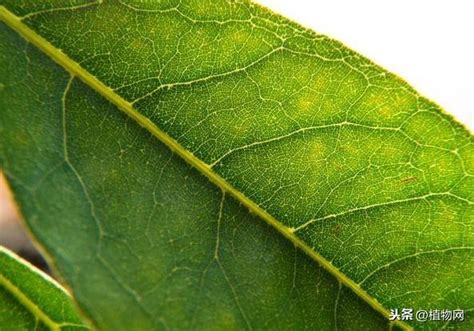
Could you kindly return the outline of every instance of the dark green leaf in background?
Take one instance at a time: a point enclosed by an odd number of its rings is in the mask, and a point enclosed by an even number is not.
[[[76,313],[69,295],[55,281],[45,274],[0,245],[0,330],[4,331],[35,330],[88,330]]]

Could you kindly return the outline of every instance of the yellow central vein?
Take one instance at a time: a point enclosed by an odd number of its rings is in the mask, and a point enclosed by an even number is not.
[[[19,18],[4,7],[0,5],[0,19],[22,36],[26,40],[37,47],[71,74],[75,76],[116,106],[180,156],[187,162],[197,169],[213,183],[224,191],[231,195],[274,228],[317,262],[340,282],[349,288],[375,310],[388,319],[390,313],[382,304],[372,297],[355,282],[339,270],[321,255],[294,234],[294,229],[287,227],[234,187],[211,169],[211,167],[183,147],[175,140],[159,128],[148,118],[137,111],[132,104],[123,98],[65,54],[23,23]],[[393,321],[392,324],[407,330],[413,330],[409,325],[401,321]]]
[[[24,293],[7,278],[2,274],[0,274],[0,287],[2,287],[24,306],[34,317],[40,320],[48,327],[52,330],[56,331],[60,330],[60,325],[50,318],[46,313],[42,311],[40,307],[34,302]],[[5,250],[0,248],[0,253],[7,254]]]

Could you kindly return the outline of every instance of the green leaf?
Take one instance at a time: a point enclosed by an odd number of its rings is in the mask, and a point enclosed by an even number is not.
[[[441,309],[465,309],[465,322],[410,323],[420,329],[442,328],[472,329],[474,294],[472,287],[474,234],[474,142],[472,134],[401,80],[335,41],[305,29],[248,2],[200,1],[178,2],[81,2],[58,4],[6,1],[0,15],[8,27],[2,26],[2,101],[0,159],[30,229],[51,254],[59,271],[72,288],[81,307],[100,329],[208,328],[262,328],[377,329],[387,324],[388,308]]]
[[[0,330],[88,330],[77,315],[70,297],[63,288],[47,275],[0,245]]]
[[[31,229],[50,253],[58,270],[71,286],[80,305],[100,330],[213,329],[275,328],[288,329],[316,328],[329,329],[379,329],[388,326],[387,320],[271,228],[223,193],[161,143],[78,80],[70,80],[69,75],[13,32],[4,28],[2,32],[2,48],[10,51],[2,77],[9,77],[12,88],[6,87],[2,100],[6,109],[12,109],[2,117],[2,161],[19,203]],[[36,100],[34,95],[41,95],[42,99]]]

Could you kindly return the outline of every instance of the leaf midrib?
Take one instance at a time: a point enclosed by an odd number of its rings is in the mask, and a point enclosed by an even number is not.
[[[212,170],[210,165],[198,158],[157,126],[147,117],[138,112],[131,103],[123,98],[56,47],[22,22],[21,19],[4,7],[0,5],[0,19],[20,35],[28,42],[34,45],[73,76],[78,78],[92,89],[98,93],[147,130],[160,141],[209,179],[215,185],[232,196],[254,213],[274,228],[281,234],[302,250],[339,281],[350,289],[358,296],[388,320],[389,312],[383,305],[361,288],[358,284],[343,273],[317,252],[293,233],[295,229],[287,227],[230,184],[223,178]],[[407,331],[413,329],[403,321],[391,321],[392,325],[396,325]]]
[[[47,326],[52,330],[56,331],[60,329],[59,325],[55,322],[45,313],[32,301],[28,298],[29,297],[25,294],[9,280],[0,273],[0,287],[2,287],[9,293],[28,311],[36,318],[43,322]]]
[[[33,301],[20,289],[5,276],[0,272],[0,287],[2,287],[9,293],[28,311],[36,318],[43,322],[46,326],[55,331],[59,331],[61,326],[61,325],[56,322],[52,319]],[[0,254],[4,254],[10,257],[15,258],[7,250],[0,246]],[[32,271],[36,273],[36,271],[30,266],[25,263]]]

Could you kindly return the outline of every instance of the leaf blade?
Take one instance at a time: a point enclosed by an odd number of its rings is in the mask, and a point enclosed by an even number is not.
[[[0,282],[1,296],[0,303],[3,312],[0,321],[1,329],[21,329],[44,328],[55,330],[65,329],[74,330],[88,330],[77,315],[71,299],[65,291],[52,279],[5,248],[0,246],[0,265],[2,266],[0,274]]]
[[[471,177],[471,168],[462,169],[462,164],[472,147],[472,137],[443,115],[441,115],[434,105],[422,98],[417,98],[416,108],[421,105],[423,109],[409,116],[414,121],[409,123],[409,127],[418,121],[429,123],[433,123],[434,126],[442,126],[446,124],[446,128],[436,132],[437,134],[442,133],[442,139],[438,140],[431,146],[426,146],[425,151],[417,156],[415,167],[410,167],[396,166],[396,162],[404,162],[406,155],[396,150],[392,153],[382,153],[376,154],[375,160],[379,163],[381,163],[380,159],[386,155],[393,157],[395,165],[384,169],[381,177],[392,178],[393,180],[389,182],[390,187],[394,187],[398,188],[389,194],[381,195],[382,201],[377,200],[377,190],[380,190],[380,184],[375,181],[369,176],[374,176],[374,171],[362,175],[371,179],[360,185],[352,185],[351,187],[354,191],[361,187],[368,192],[368,200],[361,204],[356,205],[355,209],[363,212],[371,206],[380,206],[385,207],[386,201],[393,202],[399,200],[396,194],[411,194],[422,202],[413,208],[422,209],[424,204],[436,205],[435,210],[441,209],[442,205],[447,203],[449,206],[448,213],[456,215],[460,215],[464,209],[467,213],[460,218],[463,223],[470,220],[472,215],[472,202],[469,197],[472,193],[467,184]],[[356,248],[358,254],[335,254],[333,247],[337,247],[337,241],[339,238],[333,233],[342,232],[345,238],[351,238],[350,231],[350,227],[346,226],[340,231],[336,222],[327,222],[323,224],[318,224],[315,222],[307,223],[313,219],[320,220],[332,217],[333,205],[325,214],[317,215],[317,213],[326,200],[313,202],[312,208],[305,209],[300,207],[296,211],[291,209],[291,203],[284,203],[288,196],[296,196],[295,191],[285,192],[286,198],[282,196],[275,198],[274,193],[280,191],[278,186],[270,187],[266,190],[261,189],[270,177],[288,179],[283,176],[286,168],[282,167],[275,169],[269,168],[276,171],[266,177],[259,177],[260,184],[253,187],[245,183],[252,182],[255,178],[254,172],[241,173],[240,168],[252,169],[256,163],[248,164],[244,163],[250,160],[258,160],[257,166],[259,167],[261,173],[265,173],[272,161],[261,157],[264,152],[254,150],[240,158],[234,158],[232,163],[227,159],[227,164],[217,171],[224,177],[248,196],[253,197],[265,210],[270,211],[270,214],[280,216],[279,219],[286,219],[285,224],[290,227],[303,229],[302,225],[316,223],[316,229],[309,231],[302,232],[303,240],[315,247],[328,258],[335,259],[337,265],[342,266],[349,265],[350,269],[343,270],[357,281],[363,281],[372,272],[385,263],[390,263],[390,260],[397,260],[403,255],[408,256],[415,253],[418,248],[414,245],[417,241],[416,235],[407,238],[406,245],[400,248],[407,248],[394,254],[385,256],[381,260],[372,262],[374,264],[363,270],[358,267],[362,263],[350,265],[348,263],[353,257],[364,256],[366,246],[361,248],[357,248],[356,241],[346,249],[350,250]],[[370,136],[373,140],[381,142],[384,149],[388,149],[392,145],[399,145],[404,146],[411,140],[410,138],[404,139],[402,134],[394,134],[390,137],[391,131],[398,132],[397,126],[379,127],[381,123],[381,118],[384,118],[384,124],[399,124],[400,120],[397,112],[401,106],[409,109],[413,107],[412,92],[402,81],[401,85],[397,78],[389,77],[385,80],[387,74],[379,68],[368,63],[369,68],[367,69],[369,73],[384,74],[379,77],[374,75],[377,84],[383,85],[368,90],[369,99],[364,99],[365,104],[359,105],[356,107],[348,107],[352,111],[346,113],[351,116],[351,119],[361,119],[365,121],[363,124],[350,122],[341,122],[340,127],[350,126],[351,130],[341,129],[330,132],[325,136],[330,138],[326,145],[331,149],[333,145],[330,140],[339,141],[339,135],[342,134],[342,141],[346,142],[350,141],[352,136],[356,136],[359,139],[365,135]],[[443,195],[441,184],[441,191],[436,179],[436,173],[446,176],[447,178],[443,185],[459,182],[457,190],[464,187],[461,191],[462,195],[468,195],[466,200],[468,207],[457,201],[452,201],[450,197],[443,197],[440,202],[435,199],[426,200],[425,194],[419,194],[419,192],[427,191],[431,192],[431,185]],[[154,112],[151,106],[155,103],[160,104],[160,98],[174,98],[174,102],[170,102],[166,103],[174,107],[176,102],[175,94],[169,92],[168,96],[160,94],[158,99],[156,95],[148,94],[156,99],[140,99],[137,103],[137,107],[149,117],[165,126],[170,122],[170,117],[166,118],[167,110],[165,109],[158,113]],[[298,142],[293,140],[291,145],[276,146],[276,148],[265,151],[268,154],[278,154],[279,150],[283,149],[288,155],[288,151],[302,149],[306,152],[296,156],[299,164],[304,164],[301,158],[310,153],[317,155],[317,159],[323,159],[325,154],[318,154],[322,148],[320,143],[316,140],[314,146],[299,145]],[[193,140],[187,137],[181,136],[183,132],[190,131],[192,127],[185,128],[173,127],[168,127],[168,131],[173,136],[181,137],[181,143],[185,146],[192,146],[197,139],[197,146],[200,146],[207,141],[198,139],[206,136],[205,132],[209,132],[209,126],[203,126],[200,133],[192,136]],[[406,224],[402,224],[409,229],[405,232],[396,219],[388,219],[383,215],[377,215],[376,213],[368,216],[368,218],[373,220],[382,219],[388,220],[402,230],[392,236],[389,240],[394,240],[402,233],[420,233],[420,224],[423,228],[425,224],[421,221],[416,224],[418,227],[409,228]],[[335,49],[332,46],[336,45],[336,51],[341,51],[339,45],[332,41],[328,41],[323,38],[318,41],[324,56],[321,60],[333,60],[336,55],[325,49],[324,46],[328,49]],[[435,168],[430,177],[424,178],[423,177],[423,171],[418,172],[416,168],[426,168],[427,161],[432,160],[434,155],[438,155],[441,160],[436,165],[438,169]],[[215,147],[211,148],[196,150],[189,148],[203,159],[207,159],[207,163],[212,163],[219,158],[219,153],[210,154]],[[364,171],[364,166],[359,164],[364,158],[364,155],[360,156],[354,148],[349,145],[349,152],[341,153],[345,156],[355,156],[349,166],[358,166],[360,171]],[[348,211],[352,210],[351,200],[344,196],[344,191],[340,191],[341,195],[345,199],[328,199],[328,201],[334,205],[341,205]],[[403,87],[400,91],[390,96],[389,100],[377,100],[382,97],[380,91],[386,88],[392,88],[398,85]],[[434,238],[439,240],[436,242],[436,246],[451,245],[458,239],[453,238],[454,242],[448,242],[443,238],[439,239],[434,236],[434,231],[428,236],[426,236],[427,241]],[[414,132],[420,135],[416,139],[424,139],[433,135],[431,131],[422,126],[422,130],[416,129]],[[351,71],[347,72],[343,71],[336,66],[330,66],[326,74],[333,72],[341,77],[347,75],[351,75]],[[383,144],[383,136],[372,132],[381,129],[388,131],[388,136],[392,139],[389,144]],[[226,123],[232,123],[231,119],[222,123],[218,130],[214,130],[218,134],[226,131],[231,132],[233,128],[226,126]],[[375,102],[376,105],[381,105],[378,113],[366,113],[367,105]],[[292,45],[298,49],[305,45],[299,36],[292,40]],[[392,113],[390,108],[383,107],[387,102],[400,104],[402,105],[393,108],[396,112]],[[322,182],[315,173],[320,172],[316,166],[309,177],[317,179],[313,182]],[[365,237],[355,238],[364,240],[367,244],[372,245],[374,241],[370,239],[370,233],[366,233]],[[347,105],[346,101],[333,98],[328,99],[336,105]],[[191,76],[180,85],[185,86],[196,82],[196,78]],[[361,59],[356,56],[349,58],[351,67],[356,65]],[[401,185],[401,183],[409,182],[420,177],[423,179],[420,184],[419,178],[416,185]],[[314,189],[311,182],[309,187],[302,191],[309,197]],[[305,168],[292,167],[290,173],[295,174],[303,172]],[[197,90],[204,95],[204,99],[208,98],[212,100],[212,94],[205,94],[207,88]],[[456,152],[451,156],[449,150],[453,146],[459,146],[459,154]],[[97,76],[108,77],[104,74],[100,75],[99,69],[89,65]],[[369,224],[375,224],[378,222],[374,221],[370,223],[365,223],[358,227],[356,232],[358,232]],[[370,144],[373,143],[362,140],[362,145],[367,147],[361,150],[370,149]],[[451,173],[444,171],[446,167],[451,167],[456,170]],[[325,107],[324,116],[327,112],[331,116],[331,108]],[[348,82],[357,82],[356,77],[349,77]],[[349,95],[352,101],[357,101],[357,95]],[[344,157],[340,160],[336,160],[336,164],[344,164]],[[195,116],[194,111],[188,111],[186,116]],[[288,185],[294,185],[294,178],[290,178]],[[302,102],[298,109],[304,109],[306,103]],[[330,197],[330,194],[321,194],[323,199]],[[459,228],[453,228],[452,233],[459,233]],[[366,215],[356,214],[356,220]],[[306,94],[302,94],[304,101],[308,102]],[[230,151],[229,146],[222,144],[221,148],[226,148]],[[460,301],[469,302],[469,298],[462,298]],[[447,153],[438,153],[443,149],[448,149]],[[358,195],[363,197],[362,190],[358,190]],[[467,244],[463,243],[460,245],[469,247],[470,240]],[[456,161],[456,157],[461,159],[461,165]],[[308,210],[313,213],[316,212],[316,215],[308,215]],[[196,107],[195,112],[199,111],[203,107]],[[289,61],[292,65],[297,67],[297,63]],[[38,21],[45,23],[43,18],[40,17]],[[466,174],[465,178],[459,177],[462,173]],[[344,224],[351,222],[343,218]],[[470,253],[467,257],[469,261],[472,261]],[[128,91],[121,91],[122,94],[127,95]],[[347,260],[339,260],[347,255]],[[178,122],[187,124],[184,119]],[[337,173],[337,168],[334,168],[332,172]],[[338,183],[336,182],[331,185],[336,187]],[[245,152],[239,145],[236,147]],[[422,145],[426,145],[426,141],[422,141]],[[235,164],[239,168],[231,168]],[[282,63],[285,59],[278,58]],[[176,115],[172,110],[169,114]],[[315,54],[305,54],[312,57]],[[357,69],[352,74],[357,75]],[[265,206],[265,201],[271,202]],[[271,139],[275,139],[275,137],[271,137],[265,140]],[[62,26],[58,25],[59,32]],[[135,8],[133,11],[141,12]],[[344,84],[343,88],[351,88],[346,86]],[[352,179],[350,175],[346,180]],[[108,10],[116,10],[109,7]],[[362,60],[362,64],[368,64]],[[316,84],[322,83],[316,80]],[[428,212],[432,209],[424,209]],[[289,218],[284,214],[290,214]],[[348,50],[342,49],[343,53]],[[246,135],[241,136],[248,139]],[[369,133],[364,132],[365,128]],[[208,153],[207,156],[201,153]],[[127,15],[134,15],[137,13],[129,14]],[[72,51],[75,46],[71,46]],[[286,65],[286,70],[290,70]],[[235,73],[231,69],[229,72]],[[405,178],[400,176],[405,174]],[[383,299],[382,295],[378,299]],[[47,17],[49,20],[53,17]],[[256,122],[260,124],[257,118]],[[464,155],[462,158],[458,155]],[[382,116],[376,115],[380,113]],[[394,158],[392,154],[396,154]],[[318,235],[317,239],[314,235]],[[329,242],[326,238],[330,238]],[[161,11],[156,11],[161,14]]]
[[[293,235],[294,229],[288,228],[231,185],[224,179],[216,173],[210,170],[210,166],[203,162],[192,153],[185,149],[175,140],[160,129],[146,117],[141,114],[134,108],[132,104],[118,95],[109,87],[104,84],[40,36],[33,31],[22,25],[19,19],[5,11],[2,11],[10,26],[14,28],[28,40],[37,46],[74,76],[78,77],[94,90],[100,94],[156,137],[163,143],[167,145],[170,149],[196,168],[218,187],[224,191],[229,193],[254,213],[259,216],[321,265],[338,279],[342,283],[353,291],[381,314],[388,317],[390,312],[374,299],[352,280],[342,273],[323,257],[299,238]]]
[[[2,102],[6,109],[16,109],[0,117],[3,139],[0,145],[0,159],[29,227],[50,254],[54,267],[72,288],[76,299],[87,316],[102,330],[150,330],[171,328],[182,329],[243,329],[249,324],[255,328],[311,328],[382,329],[387,327],[387,321],[302,253],[232,199],[223,199],[222,193],[152,136],[77,79],[71,81],[69,75],[33,47],[29,47],[12,31],[1,30],[2,39],[17,56],[12,64],[2,66],[4,77],[10,77]],[[43,95],[45,99],[36,100],[35,95]],[[132,164],[138,171],[129,171]]]

